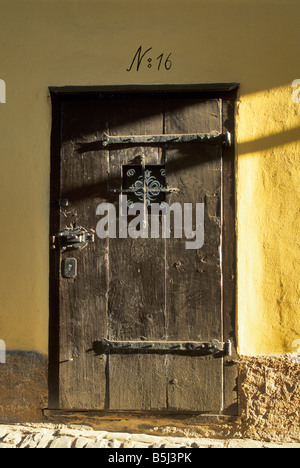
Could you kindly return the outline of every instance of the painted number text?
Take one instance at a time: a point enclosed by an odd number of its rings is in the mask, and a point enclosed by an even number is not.
[[[130,66],[126,70],[128,72],[135,71],[139,72],[142,68],[155,69],[159,71],[164,70],[168,71],[172,68],[173,64],[171,57],[172,57],[172,53],[161,53],[158,57],[154,52],[152,47],[151,47],[144,51],[141,45],[137,50],[130,62]]]

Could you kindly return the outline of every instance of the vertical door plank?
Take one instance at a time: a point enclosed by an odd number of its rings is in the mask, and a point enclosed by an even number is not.
[[[223,178],[224,200],[224,216],[223,239],[223,284],[224,332],[224,338],[231,341],[233,357],[226,357],[224,361],[224,413],[230,415],[238,415],[238,364],[235,358],[236,354],[235,323],[236,299],[236,244],[235,221],[235,163],[234,146],[228,148],[224,148],[223,155]],[[223,132],[230,131],[234,142],[234,132],[235,96],[223,100]]]
[[[193,203],[194,211],[196,203],[205,203],[204,245],[201,249],[187,250],[185,245],[186,239],[172,239],[172,243],[167,243],[167,257],[166,297],[168,324],[168,339],[173,340],[222,340],[221,249],[221,147],[202,144],[187,144],[168,149],[166,153],[166,170],[168,186],[179,188],[179,193],[170,195],[168,203]],[[181,358],[171,355],[169,359],[170,364],[169,377],[170,381],[176,381],[177,385],[171,385],[168,398],[169,408],[192,409],[207,408],[205,395],[209,394],[211,410],[221,411],[222,403],[222,382],[223,364],[222,359],[203,359],[203,357]],[[165,120],[167,133],[206,133],[214,130],[222,131],[221,100],[202,101],[178,99],[167,104]]]
[[[106,296],[108,284],[107,269],[107,241],[98,239],[96,235],[94,244],[87,245],[86,249],[60,253],[60,260],[70,257],[75,258],[78,264],[78,273],[76,279],[65,279],[60,276],[60,393],[59,400],[61,409],[84,409],[88,406],[95,408],[104,408],[106,387],[105,382],[105,359],[95,359],[92,350],[94,341],[107,333],[107,301]],[[106,129],[106,117],[105,100],[100,107],[97,101],[85,100],[64,103],[63,112],[61,163],[61,197],[69,200],[69,206],[61,209],[60,229],[74,225],[95,229],[96,208],[99,203],[105,201],[107,196],[107,168],[108,156],[107,151],[94,151],[94,143]]]
[[[192,203],[195,211],[195,203],[205,203],[205,213],[204,226],[205,230],[204,245],[201,249],[187,251],[185,243],[187,239],[172,239],[172,243],[167,243],[167,305],[169,322],[168,333],[170,339],[195,340],[222,339],[221,304],[221,260],[220,256],[221,234],[221,145],[189,144],[179,146],[173,149],[168,149],[166,155],[166,172],[168,185],[179,189],[179,193],[169,195],[169,203]],[[181,107],[174,108],[171,103],[167,106],[166,121],[166,133],[179,133],[208,132],[214,130],[221,131],[221,102],[217,100],[199,102],[193,101],[181,101]]]
[[[222,385],[222,376],[220,360],[213,357],[189,356],[169,356],[169,363],[168,398],[168,410],[209,412],[218,414],[221,408],[222,402],[222,397],[221,393]]]
[[[165,254],[164,239],[143,238],[133,239],[128,235],[127,239],[109,239],[109,265],[110,271],[109,294],[109,338],[119,340],[162,339],[163,335],[165,316]],[[149,134],[162,132],[163,124],[163,118],[160,100],[123,98],[111,101],[109,132],[113,135]],[[156,147],[138,147],[118,148],[110,151],[110,187],[120,189],[122,180],[122,166],[138,162],[143,158],[146,164],[159,164],[161,160],[161,151]],[[111,200],[115,200],[117,212],[119,197],[111,195]],[[128,222],[133,219],[128,217]]]
[[[114,340],[160,340],[164,338],[165,320],[165,239],[138,238],[133,240],[129,235],[127,239],[109,239],[109,296],[108,300],[109,314],[108,338]],[[115,355],[109,357],[109,373],[110,409],[125,409],[138,410],[154,408],[164,408],[166,404],[166,379],[163,362],[159,357],[143,355],[126,356]],[[109,131],[111,135],[149,135],[163,133],[163,122],[162,101],[157,99],[125,97],[111,101]],[[162,154],[160,148],[139,146],[115,149],[110,151],[110,187],[120,189],[122,180],[122,165],[141,164],[142,157],[145,164],[162,164]],[[111,195],[111,200],[115,201],[118,211],[118,196]],[[129,223],[133,218],[128,218]]]
[[[166,372],[165,357],[158,355],[129,354],[124,356],[114,355],[109,356],[110,382],[110,410],[142,410],[146,411],[167,409],[166,391],[167,379]]]

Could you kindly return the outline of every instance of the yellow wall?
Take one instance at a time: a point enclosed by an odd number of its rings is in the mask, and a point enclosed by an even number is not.
[[[47,353],[48,329],[49,174],[51,111],[48,86],[122,84],[198,83],[236,81],[241,82],[236,120],[237,132],[238,325],[239,351],[245,354],[290,352],[292,341],[300,336],[299,292],[299,196],[300,104],[292,103],[292,81],[300,76],[298,53],[300,0],[0,0],[0,78],[5,80],[7,88],[7,103],[0,105],[0,259],[0,338],[6,341],[8,349],[34,350]],[[126,72],[134,53],[140,44],[145,48],[153,47],[153,57],[172,52],[173,67],[169,70],[142,67],[140,71]]]

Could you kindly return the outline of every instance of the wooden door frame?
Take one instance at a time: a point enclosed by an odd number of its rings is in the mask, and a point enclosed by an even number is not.
[[[53,206],[53,201],[60,199],[60,154],[61,142],[60,138],[61,124],[61,107],[63,102],[69,99],[85,99],[89,95],[114,94],[161,93],[169,96],[186,94],[201,99],[222,99],[223,107],[223,132],[228,131],[232,133],[233,146],[224,148],[222,157],[223,171],[222,189],[223,207],[222,264],[223,268],[222,297],[223,333],[224,341],[231,339],[233,357],[224,357],[224,386],[223,390],[224,400],[224,415],[238,415],[237,392],[237,371],[233,361],[236,351],[236,241],[235,222],[236,216],[235,193],[235,104],[239,83],[218,83],[216,84],[167,85],[98,86],[84,87],[73,86],[57,87],[49,87],[52,105],[51,158],[50,189],[50,236],[59,231],[59,210]],[[58,407],[59,397],[58,393],[59,343],[59,282],[55,280],[55,255],[50,251],[49,294],[49,395],[48,408],[54,410]]]

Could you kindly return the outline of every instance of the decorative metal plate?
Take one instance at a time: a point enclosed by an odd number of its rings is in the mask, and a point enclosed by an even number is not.
[[[165,200],[166,176],[165,166],[161,165],[146,165],[144,169],[142,165],[123,165],[123,189],[128,190],[127,195],[127,205],[129,208],[134,206],[135,203],[145,203],[147,207],[154,203],[162,204]]]

